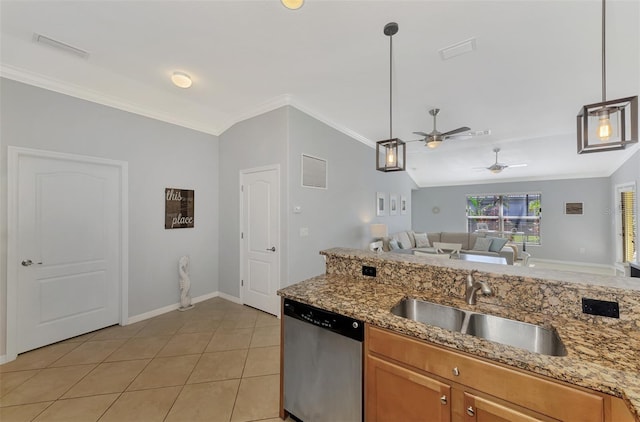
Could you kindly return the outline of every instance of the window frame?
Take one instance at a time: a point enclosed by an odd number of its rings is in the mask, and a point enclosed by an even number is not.
[[[486,232],[501,237],[507,237],[512,241],[516,243],[523,243],[527,246],[533,245],[538,246],[542,245],[541,227],[542,213],[542,192],[518,192],[514,193],[493,193],[485,194],[481,193],[465,194],[465,211],[467,232],[471,233],[476,232]],[[525,221],[527,223],[532,222],[535,229],[535,233],[524,233],[511,230],[507,230],[505,224],[514,219],[516,216],[505,214],[505,208],[508,208],[509,198],[524,198],[527,205],[527,215],[521,215],[516,217],[519,222]],[[473,206],[470,202],[470,198],[483,198],[484,202],[493,196],[494,205],[491,207],[497,209],[497,215],[479,214],[481,215],[471,215],[471,210]],[[497,230],[471,230],[479,224],[478,220],[491,221],[497,221]],[[534,215],[528,215],[528,211],[534,201],[538,201],[538,211],[533,210]],[[528,196],[534,196],[534,199],[528,200]],[[486,204],[482,210],[486,210]],[[475,224],[471,222],[475,220]]]
[[[639,238],[638,228],[639,224],[638,219],[638,211],[639,204],[637,187],[635,182],[622,183],[615,186],[615,202],[616,216],[615,220],[616,230],[616,263],[634,262],[638,262],[638,247],[636,242],[635,244],[635,259],[628,260],[625,256],[625,241],[628,236],[632,238],[633,243]],[[623,231],[623,209],[621,195],[624,192],[633,192],[634,200],[634,207],[629,210],[633,221],[632,225],[635,226],[630,232],[630,236],[628,231],[626,238]]]

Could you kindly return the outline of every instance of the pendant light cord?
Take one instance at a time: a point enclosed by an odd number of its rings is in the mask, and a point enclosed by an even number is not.
[[[389,138],[391,141],[392,137],[392,111],[393,107],[392,102],[393,104],[392,89],[392,50],[393,52],[392,40],[393,36],[391,34],[389,38],[390,40],[390,54],[389,58],[390,78],[390,108],[389,106],[390,112],[390,134]]]
[[[606,102],[606,9],[605,0],[602,0],[602,102]]]

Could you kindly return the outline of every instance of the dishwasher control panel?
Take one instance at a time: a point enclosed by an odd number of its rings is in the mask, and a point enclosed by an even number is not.
[[[284,314],[302,321],[318,326],[359,341],[363,341],[364,335],[364,324],[359,320],[332,312],[321,309],[305,304],[288,299],[285,299],[284,306]]]

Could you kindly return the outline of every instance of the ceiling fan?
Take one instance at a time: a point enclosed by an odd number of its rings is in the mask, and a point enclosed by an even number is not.
[[[464,126],[444,133],[440,132],[436,129],[436,118],[441,109],[435,108],[428,111],[433,118],[433,129],[430,133],[420,132],[413,132],[413,133],[424,137],[425,145],[430,148],[436,148],[445,140],[455,136],[474,136],[491,134],[489,130],[479,131],[473,131],[468,127]]]
[[[488,167],[479,167],[476,169],[486,169],[490,171],[495,174],[499,173],[506,168],[525,167],[528,165],[526,164],[506,164],[498,162],[498,153],[500,152],[500,148],[497,147],[492,150],[495,152],[496,158],[495,163]]]

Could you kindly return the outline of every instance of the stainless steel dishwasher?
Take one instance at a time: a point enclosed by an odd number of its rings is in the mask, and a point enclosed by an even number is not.
[[[363,348],[364,329],[361,321],[290,300],[285,298],[283,320],[284,330],[284,407],[294,419],[306,422],[361,422],[363,418]]]

